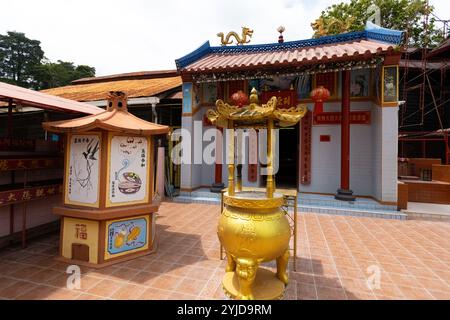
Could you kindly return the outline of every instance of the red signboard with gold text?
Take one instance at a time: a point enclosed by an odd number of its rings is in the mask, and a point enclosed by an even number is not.
[[[297,104],[297,100],[296,91],[294,90],[281,90],[279,91],[266,91],[262,92],[261,96],[262,102],[264,105],[273,96],[277,97],[277,108],[288,108],[295,107]]]
[[[309,185],[311,182],[311,155],[312,121],[312,113],[308,111],[301,121],[301,154],[300,163],[301,185]]]
[[[0,171],[24,170],[30,169],[51,168],[63,168],[63,159],[55,157],[56,158],[49,158],[27,159],[0,159]]]
[[[34,200],[62,193],[62,184],[54,184],[56,185],[51,185],[32,187],[24,189],[20,189],[0,192],[0,206],[7,205],[19,202],[26,201]]]
[[[316,125],[339,124],[341,123],[341,112],[325,112],[320,114],[314,115],[314,119],[313,124]],[[350,124],[370,124],[371,118],[370,111],[351,111],[350,114]]]

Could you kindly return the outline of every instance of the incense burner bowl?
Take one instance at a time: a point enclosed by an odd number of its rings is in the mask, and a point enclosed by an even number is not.
[[[218,237],[227,254],[227,273],[234,272],[238,294],[229,293],[224,282],[224,288],[228,295],[238,299],[255,299],[252,289],[260,263],[275,260],[277,264],[277,270],[276,275],[272,273],[283,285],[283,290],[288,281],[286,270],[289,257],[289,244],[291,232],[285,213],[281,208],[284,201],[282,194],[275,193],[273,198],[267,198],[264,192],[249,191],[251,192],[239,192],[232,196],[225,193],[223,198],[225,206],[218,225]]]

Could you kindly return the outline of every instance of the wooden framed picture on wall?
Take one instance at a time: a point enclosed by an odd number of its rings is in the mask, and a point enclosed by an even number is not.
[[[357,69],[351,71],[351,76],[350,93],[352,98],[368,98],[371,94],[371,69]]]
[[[398,65],[392,65],[390,66],[383,66],[382,73],[382,104],[393,104],[397,103],[398,99]]]
[[[203,83],[200,85],[201,97],[201,105],[211,106],[215,105],[216,101],[218,98],[218,96],[217,83]]]
[[[303,73],[305,74],[302,74],[297,77],[295,86],[297,89],[297,97],[299,101],[302,100],[307,100],[311,99],[310,97],[310,93],[312,89],[312,80],[313,76],[309,74]]]

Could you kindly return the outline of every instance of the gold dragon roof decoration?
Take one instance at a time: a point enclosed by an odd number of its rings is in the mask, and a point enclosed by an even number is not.
[[[297,106],[288,108],[277,108],[277,99],[274,95],[266,104],[259,104],[257,92],[255,88],[253,88],[250,95],[249,104],[241,107],[229,104],[220,99],[216,101],[216,109],[209,109],[206,114],[207,117],[210,122],[218,127],[227,128],[229,119],[233,121],[235,127],[252,127],[261,128],[266,127],[266,120],[271,118],[280,127],[287,127],[296,125],[304,116],[308,110],[305,104],[298,104]]]

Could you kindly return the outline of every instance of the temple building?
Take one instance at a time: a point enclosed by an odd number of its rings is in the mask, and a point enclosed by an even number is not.
[[[404,32],[382,28],[368,22],[366,30],[298,41],[284,41],[282,31],[277,43],[250,45],[233,45],[211,46],[208,41],[194,51],[177,60],[176,64],[183,81],[182,127],[191,133],[192,148],[208,144],[203,139],[203,133],[212,126],[205,119],[205,113],[219,98],[231,103],[231,96],[240,90],[248,95],[255,88],[263,104],[271,97],[277,96],[279,108],[288,108],[304,103],[310,112],[293,128],[280,129],[278,138],[279,144],[277,152],[279,164],[276,180],[277,187],[295,188],[301,192],[333,195],[340,200],[352,200],[356,197],[370,197],[385,205],[397,205],[398,105],[398,67]],[[188,192],[220,183],[227,184],[226,165],[195,163],[193,151],[190,163],[183,163],[181,167],[181,190]],[[264,185],[264,177],[261,173],[262,164],[243,164],[242,177],[244,185],[258,187]],[[243,28],[243,39],[248,34],[248,28]],[[197,130],[197,121],[202,122],[202,130]],[[252,151],[247,147],[245,151],[247,158]],[[215,141],[219,145],[227,142],[223,141]]]

